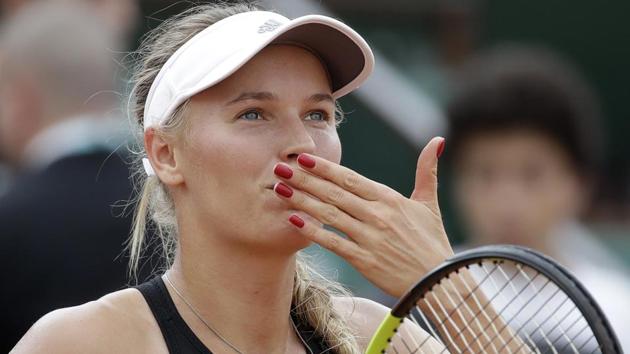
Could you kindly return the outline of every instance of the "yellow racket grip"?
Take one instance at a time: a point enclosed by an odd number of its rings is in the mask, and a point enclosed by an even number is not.
[[[395,334],[398,328],[404,320],[404,318],[400,318],[393,315],[394,314],[389,313],[384,319],[381,323],[379,327],[376,332],[371,339],[369,344],[366,350],[366,354],[381,354],[386,352],[386,350],[389,346],[391,340]]]

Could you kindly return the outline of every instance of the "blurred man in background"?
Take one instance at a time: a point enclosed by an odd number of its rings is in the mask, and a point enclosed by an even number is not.
[[[567,266],[588,289],[603,308],[626,349],[630,350],[630,307],[630,284],[623,265],[611,252],[580,223],[579,218],[588,206],[601,155],[600,116],[596,99],[584,81],[568,64],[547,51],[513,47],[502,47],[481,55],[469,63],[460,79],[461,85],[447,108],[450,121],[447,156],[453,174],[455,199],[471,245],[507,243],[523,245],[542,251]]]
[[[116,43],[121,46],[126,46],[129,35],[134,29],[139,12],[138,0],[0,0],[0,12],[5,18],[9,18],[20,11],[23,7],[35,2],[51,2],[66,6],[74,4],[88,6],[92,16],[97,16],[107,25],[116,39]]]
[[[10,178],[10,174],[9,169],[6,165],[4,158],[0,152],[0,197],[5,193],[8,188],[8,186]],[[2,55],[0,52],[0,68],[2,65],[2,61],[1,63]],[[2,120],[1,116],[0,120]]]
[[[0,35],[0,51],[2,55],[0,70],[0,152],[15,172],[13,182],[0,200],[0,257],[4,269],[1,296],[3,307],[0,325],[0,352],[7,352],[37,318],[54,309],[79,304],[126,285],[126,261],[119,257],[130,229],[130,217],[115,217],[122,214],[122,208],[113,209],[113,205],[129,200],[131,193],[128,170],[123,158],[125,148],[114,151],[122,142],[115,134],[125,122],[121,120],[115,81],[117,68],[112,49],[117,46],[115,36],[107,25],[87,7],[53,2],[38,2],[24,8],[5,22]]]

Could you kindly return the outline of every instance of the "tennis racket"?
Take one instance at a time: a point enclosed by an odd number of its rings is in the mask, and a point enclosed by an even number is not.
[[[622,352],[614,333],[600,308],[582,285],[564,268],[548,257],[530,249],[516,246],[502,245],[476,248],[453,256],[423,278],[402,297],[383,321],[368,346],[366,354],[387,353],[590,353],[616,354]]]

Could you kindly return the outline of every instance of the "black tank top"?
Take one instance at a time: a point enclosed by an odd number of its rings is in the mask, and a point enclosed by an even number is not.
[[[159,276],[135,287],[141,292],[149,306],[160,328],[170,354],[196,354],[200,353],[209,354],[213,354],[199,339],[185,322],[177,310],[174,303],[171,298],[161,277]],[[312,327],[297,317],[292,315],[300,336],[303,338],[307,346],[306,351],[315,354],[323,353],[326,347],[325,343],[314,331]]]

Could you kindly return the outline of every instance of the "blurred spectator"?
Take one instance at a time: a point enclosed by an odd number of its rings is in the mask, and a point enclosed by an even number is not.
[[[110,29],[117,40],[116,44],[124,46],[135,26],[136,20],[139,15],[139,11],[138,0],[0,0],[1,8],[3,17],[9,18],[19,11],[25,6],[35,2],[50,2],[62,5],[62,6],[81,5],[90,6],[91,17],[96,16],[103,20]],[[118,45],[116,49],[121,49]]]
[[[0,198],[6,191],[8,186],[9,180],[9,170],[6,165],[4,156],[2,155],[0,150]],[[1,52],[0,55],[0,71],[1,69],[2,63],[1,61],[2,57]],[[1,116],[0,118],[0,122],[2,120]]]
[[[9,180],[9,171],[8,169],[0,159],[0,197],[5,193],[8,188]]]
[[[122,123],[119,117],[108,117],[120,101],[113,93],[116,64],[110,49],[115,43],[109,28],[100,22],[87,8],[41,2],[26,7],[5,23],[0,38],[2,58],[0,70],[0,151],[15,171],[14,182],[0,199],[0,257],[3,263],[1,302],[3,306],[0,328],[0,352],[7,352],[39,317],[54,309],[82,303],[127,285],[125,260],[118,258],[130,229],[130,218],[114,217],[123,211],[112,209],[113,205],[130,198],[129,173],[120,153],[113,151],[122,141],[113,138],[113,132]]]
[[[601,156],[600,115],[595,97],[577,72],[556,56],[544,50],[512,47],[500,47],[471,60],[460,79],[461,83],[448,108],[450,123],[447,157],[453,174],[455,200],[471,245],[504,243],[524,245],[544,252],[568,267],[586,286],[604,310],[626,349],[630,349],[630,310],[627,305],[630,298],[630,282],[621,263],[578,219],[587,206]]]

